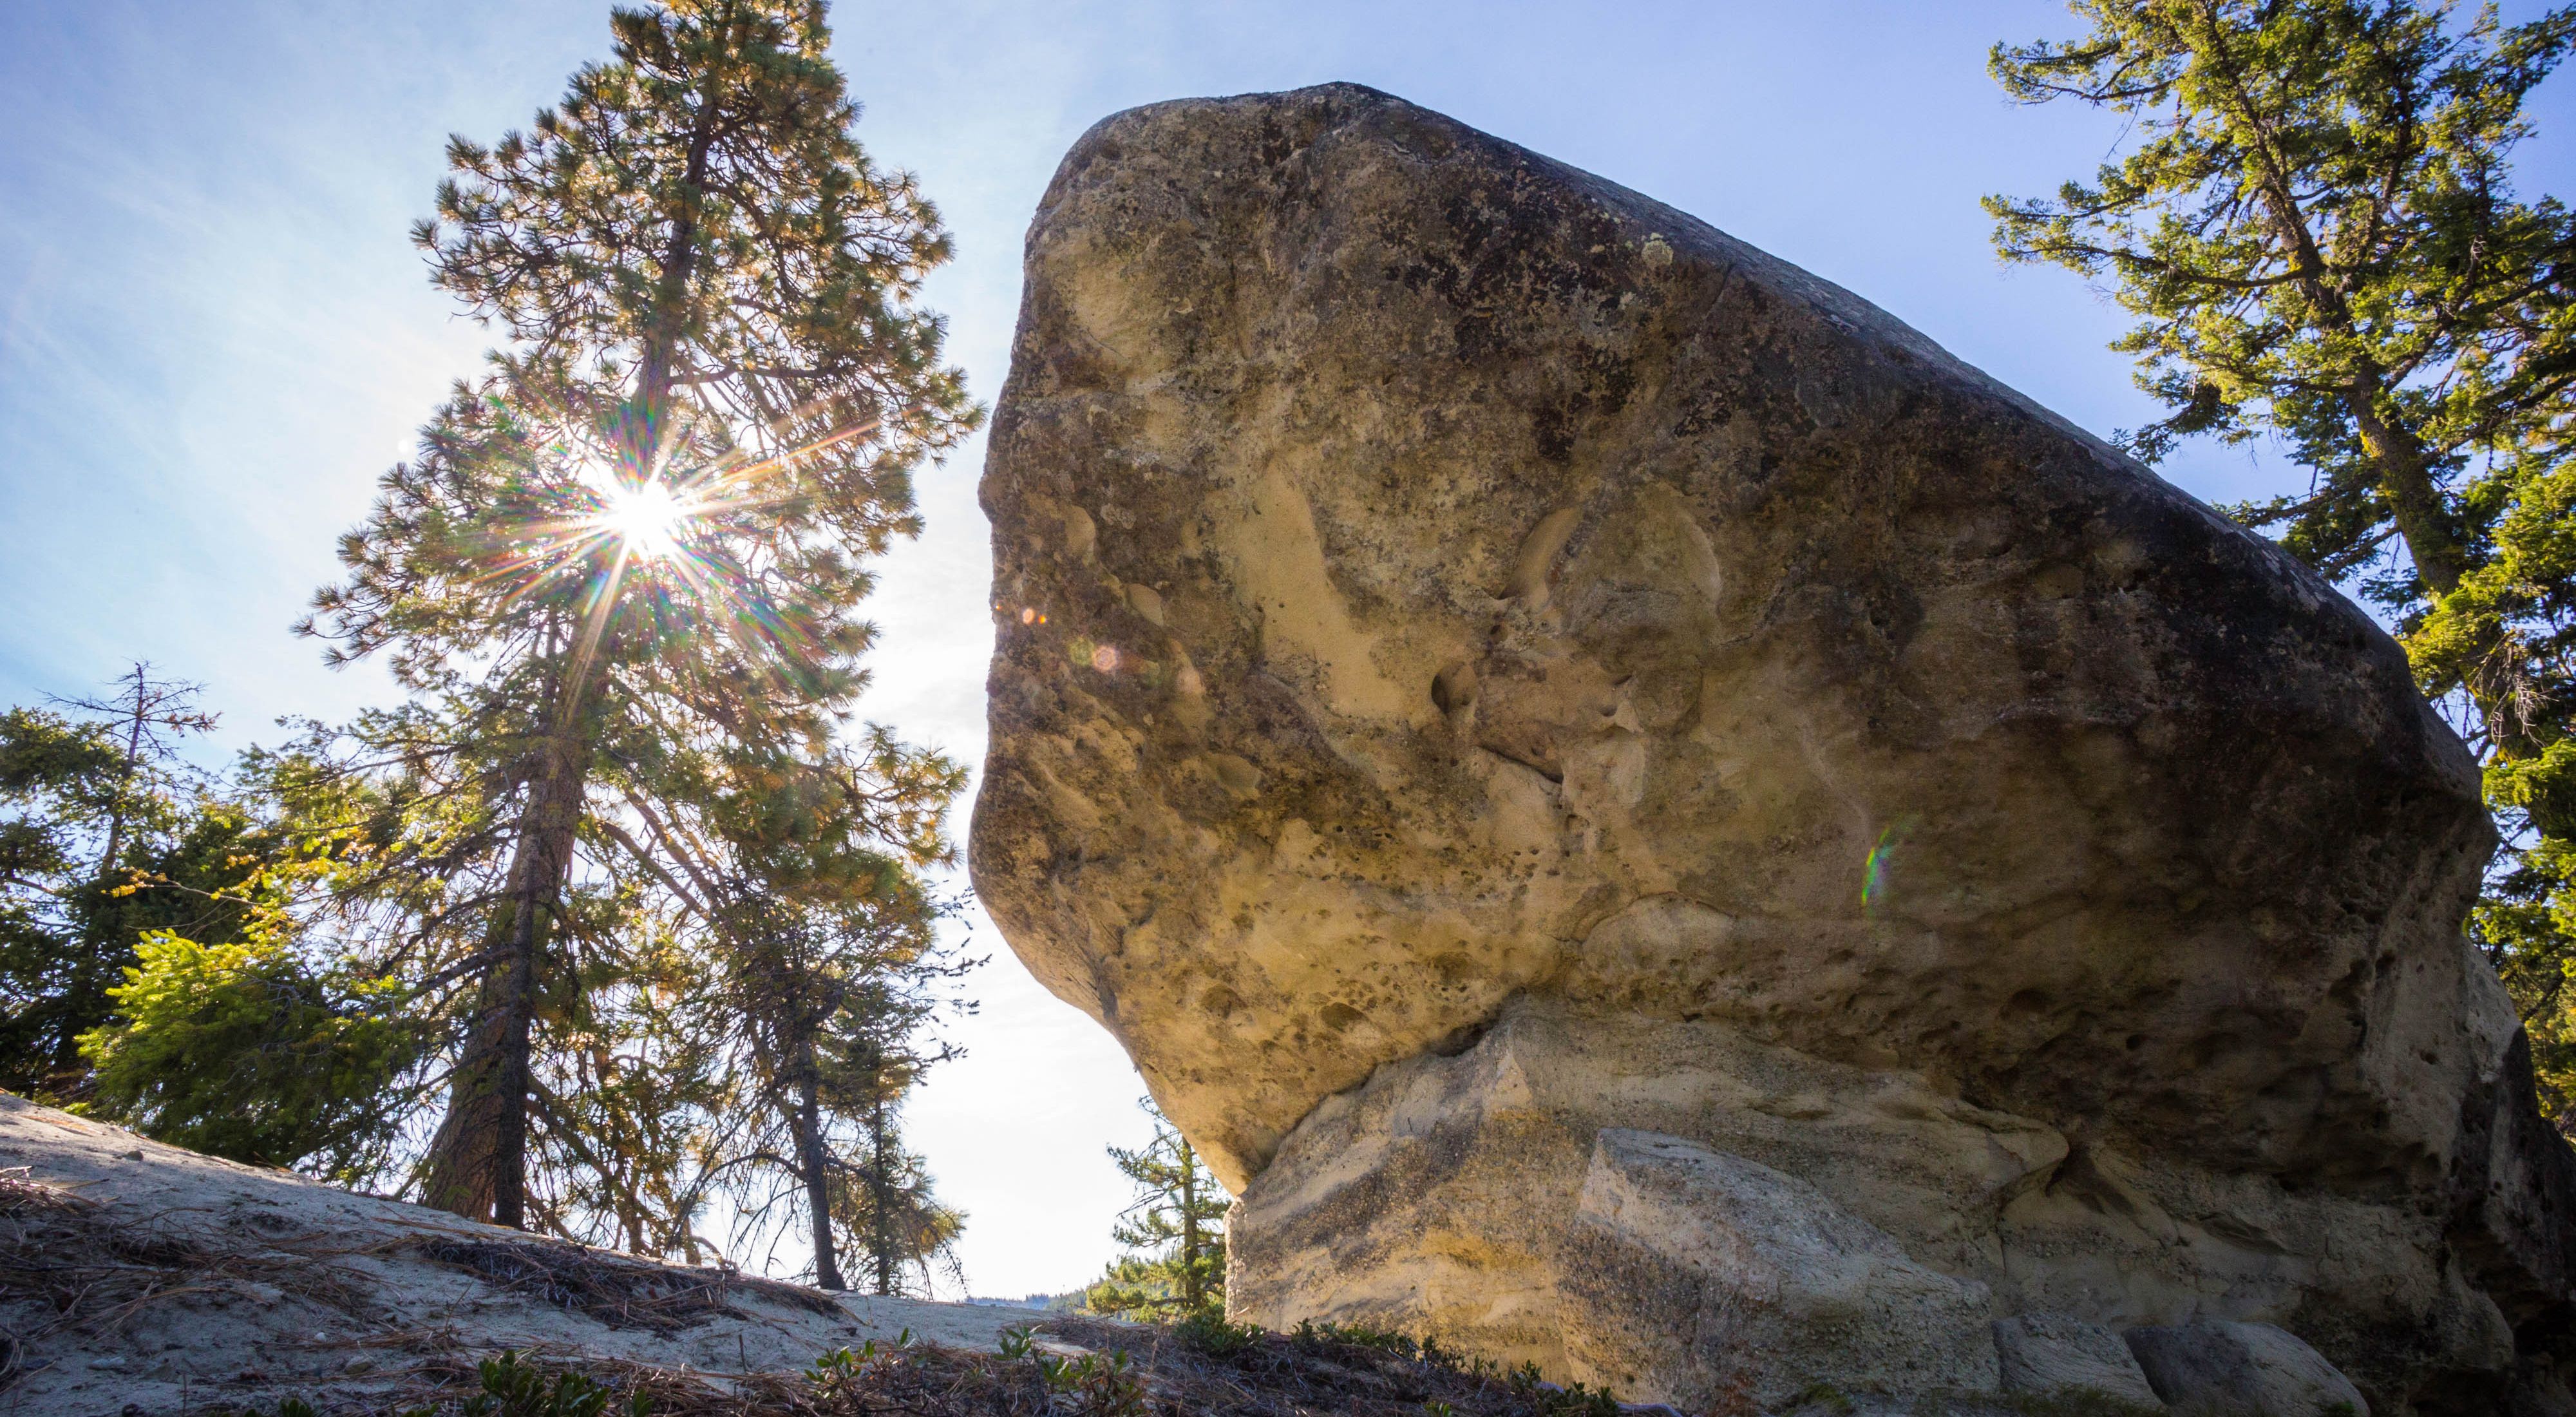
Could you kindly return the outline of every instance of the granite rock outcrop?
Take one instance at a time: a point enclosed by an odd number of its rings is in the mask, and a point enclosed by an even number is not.
[[[971,837],[975,885],[1012,947],[1048,987],[1104,1022],[1237,1195],[1232,1299],[1241,1317],[1364,1319],[1652,1398],[1771,1385],[1780,1372],[1705,1373],[1706,1325],[1646,1302],[1613,1320],[1578,1257],[1603,1240],[1616,1137],[1647,1132],[1700,1152],[1699,1176],[1776,1174],[1980,1304],[1960,1367],[1923,1385],[1993,1385],[1992,1321],[2042,1313],[2119,1330],[2213,1320],[2278,1324],[2354,1376],[2381,1413],[2553,1391],[2568,1326],[2576,1162],[2536,1110],[2515,1015],[2459,926],[2493,844],[2471,755],[2414,690],[2402,653],[2361,611],[2289,557],[1860,299],[1656,202],[1367,88],[1159,103],[1104,120],[1065,159],[1030,230],[1022,317],[982,488],[996,552],[990,752]],[[1622,1253],[1680,1255],[1736,1221],[1672,1206],[1660,1240],[1629,1225]],[[1610,1371],[1659,1322],[1670,1370]]]

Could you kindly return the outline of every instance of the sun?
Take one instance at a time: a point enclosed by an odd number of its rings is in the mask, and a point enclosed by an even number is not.
[[[665,559],[681,551],[680,533],[698,509],[660,482],[654,482],[634,487],[614,487],[605,494],[606,506],[600,520],[603,529],[622,540],[633,555]]]

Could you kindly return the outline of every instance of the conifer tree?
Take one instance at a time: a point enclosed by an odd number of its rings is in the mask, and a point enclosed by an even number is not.
[[[686,1211],[694,1197],[619,1184],[621,1145],[667,1158],[684,1148],[651,1130],[706,1078],[706,1060],[656,1055],[648,1018],[634,1050],[599,1046],[608,995],[631,1022],[652,1010],[685,957],[634,948],[638,921],[679,918],[667,878],[635,857],[673,804],[725,777],[725,763],[820,744],[861,685],[867,559],[916,529],[909,476],[977,423],[957,372],[937,364],[943,326],[912,303],[922,277],[950,254],[947,238],[908,176],[878,170],[849,133],[858,113],[829,57],[821,0],[676,0],[612,15],[613,60],[580,70],[560,104],[490,147],[454,138],[434,218],[415,230],[437,285],[510,340],[429,422],[417,457],[387,473],[374,514],[342,543],[347,580],[320,593],[305,630],[330,639],[333,662],[382,654],[412,702],[307,745],[308,797],[367,833],[365,858],[346,888],[387,908],[420,975],[469,986],[442,1119],[421,1182],[430,1203],[509,1225],[572,1223],[561,1208],[530,1214],[531,1146],[588,1175],[616,1205]]]
[[[1182,1319],[1212,1313],[1222,1316],[1225,1299],[1224,1219],[1231,1202],[1187,1139],[1145,1098],[1139,1103],[1154,1123],[1154,1138],[1142,1149],[1107,1148],[1114,1162],[1138,1187],[1137,1198],[1113,1228],[1113,1239],[1132,1252],[1118,1259],[1086,1292],[1084,1305],[1092,1311],[1139,1318]]]
[[[936,926],[952,909],[929,892],[915,868],[954,861],[941,814],[965,781],[964,770],[940,755],[907,748],[876,728],[858,751],[837,751],[816,763],[788,763],[752,781],[753,791],[721,800],[698,839],[711,840],[733,863],[730,878],[701,862],[682,864],[721,905],[710,916],[726,965],[719,1003],[740,1089],[732,1109],[744,1126],[723,1145],[724,1166],[742,1162],[735,1189],[743,1211],[761,1226],[781,1204],[804,1220],[818,1286],[847,1288],[844,1260],[856,1250],[870,1288],[893,1295],[947,1252],[963,1218],[938,1201],[921,1161],[904,1150],[897,1118],[901,1100],[929,1067],[957,1055],[953,1047],[924,1039],[923,1028],[947,1003],[937,990],[976,965],[941,946]]]
[[[2563,992],[2576,938],[2576,471],[2566,435],[2576,372],[2576,217],[2554,199],[2517,199],[2508,159],[2530,130],[2524,102],[2576,42],[2576,6],[2507,27],[2493,10],[2392,0],[2077,0],[2081,39],[1994,48],[1990,67],[2011,95],[2031,104],[2067,100],[2126,115],[2135,137],[2126,156],[2043,200],[1986,199],[2006,259],[2061,265],[2104,283],[2138,323],[2114,347],[2139,357],[2139,383],[2172,411],[2122,441],[2150,463],[2186,436],[2278,440],[2309,473],[2307,488],[2227,510],[2394,618],[2424,692],[2447,707],[2487,764],[2486,789],[2509,850],[2472,925],[2521,1003],[2536,1046],[2544,1097],[2562,1112],[2576,1104],[2576,1038]]]
[[[216,719],[196,708],[198,686],[156,677],[150,665],[136,664],[110,696],[57,701],[53,708],[19,707],[0,718],[0,876],[0,1086],[59,1102],[87,1091],[79,1039],[114,1015],[112,992],[146,934],[171,928],[208,938],[228,938],[244,917],[240,904],[223,893],[242,881],[246,818],[211,797],[212,781],[182,756],[186,739],[212,730]]]
[[[182,755],[186,740],[216,726],[196,705],[198,686],[161,679],[138,663],[111,694],[0,714],[0,799],[16,810],[0,827],[7,891],[0,904],[0,1083],[193,1149],[257,1164],[299,1165],[354,1183],[376,1169],[401,1106],[395,1080],[414,1060],[417,1028],[397,1016],[399,989],[301,950],[294,901],[302,877],[253,754],[231,775],[200,770]]]
[[[943,1263],[952,1279],[963,1277],[952,1249],[967,1216],[939,1199],[924,1158],[906,1148],[897,1109],[930,1065],[960,1056],[954,1046],[920,1048],[914,1034],[932,1002],[919,994],[918,976],[886,970],[855,994],[840,1025],[823,1048],[823,1088],[841,1116],[856,1122],[855,1147],[819,1146],[807,1177],[822,1173],[838,1225],[857,1241],[867,1290],[882,1297],[912,1293],[916,1274],[926,1290],[933,1266]],[[828,1258],[829,1229],[817,1227],[818,1261]]]

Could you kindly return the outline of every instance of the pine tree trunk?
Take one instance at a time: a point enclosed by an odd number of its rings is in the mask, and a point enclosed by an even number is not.
[[[1197,1160],[1189,1143],[1183,1138],[1177,1147],[1181,1165],[1181,1209],[1183,1238],[1181,1274],[1183,1305],[1189,1314],[1198,1313],[1202,1300],[1199,1267],[1200,1243],[1196,1208],[1196,1184]]]
[[[550,735],[509,872],[507,903],[486,939],[491,956],[478,995],[477,1016],[453,1072],[449,1108],[433,1141],[424,1192],[429,1204],[474,1219],[525,1229],[527,1132],[533,1022],[547,932],[543,923],[556,909],[571,866],[584,783],[560,735]]]
[[[2365,359],[2354,368],[2340,399],[2376,475],[2377,488],[2434,607],[2456,591],[2469,568],[2469,557],[2452,525],[2432,468],[2434,461],[2417,429],[2387,420],[2379,403],[2386,390],[2386,372]],[[2317,322],[2327,334],[2357,340],[2362,329],[2296,199],[2286,164],[2266,147],[2258,151],[2261,194],[2267,216],[2289,259],[2290,272],[2318,313]],[[2509,692],[2473,669],[2462,684],[2496,752],[2509,759],[2525,755],[2535,746]],[[2490,627],[2476,650],[2479,663],[2486,664],[2505,646],[2500,631]],[[2223,33],[2214,14],[2204,12],[2205,46],[2224,56]],[[2239,80],[2240,119],[2258,131],[2266,128]]]
[[[147,684],[144,664],[137,663],[134,670],[134,701],[123,762],[111,808],[107,838],[97,875],[102,884],[112,879],[122,852],[126,817],[133,781],[140,759],[146,707],[145,698]]]
[[[2364,450],[2378,472],[2378,486],[2392,520],[2432,604],[2437,607],[2457,590],[2469,567],[2468,556],[2452,527],[2423,442],[2412,429],[2381,419],[2371,397],[2356,391],[2345,400]],[[2509,762],[2534,756],[2540,749],[2516,694],[2520,676],[2500,624],[2491,621],[2475,625],[2474,655],[2461,684],[2495,755]],[[2563,835],[2571,824],[2553,818],[2544,806],[2533,813],[2533,823],[2549,835]]]
[[[2387,372],[2365,360],[2354,370],[2341,398],[2399,536],[2435,608],[2455,592],[2470,567],[2468,553],[2452,526],[2430,454],[2418,430],[2386,419],[2379,403],[2387,388]],[[2265,121],[2239,72],[2231,77],[2239,121],[2267,138],[2252,149],[2265,213],[2287,256],[2290,272],[2318,314],[2317,323],[2327,334],[2357,340],[2362,330],[2341,283],[2330,276],[2330,264],[2297,199],[2288,164],[2271,146],[2268,133],[2277,125]],[[2510,761],[2537,750],[2510,686],[2474,667],[2463,678],[2462,689],[2476,710],[2494,753]],[[2214,8],[2202,7],[2197,48],[2237,68]],[[2475,657],[2480,668],[2492,666],[2506,646],[2499,626],[2483,630]],[[2534,817],[2535,825],[2553,836],[2570,825]]]
[[[896,1252],[893,1224],[894,1197],[889,1162],[890,1142],[886,1103],[881,1095],[872,1101],[870,1113],[871,1164],[868,1175],[871,1192],[871,1256],[875,1293],[881,1296],[894,1296],[900,1259]]]
[[[2377,408],[2375,387],[2350,392],[2344,400],[2363,446],[2379,473],[2379,490],[2390,506],[2392,519],[2435,602],[2455,591],[2467,567],[2466,556],[2450,527],[2422,445],[2410,430],[2384,421]]]
[[[814,1262],[818,1287],[828,1291],[841,1291],[848,1288],[839,1269],[831,1223],[826,1155],[821,1136],[818,1096],[810,1044],[805,1050],[805,1064],[797,1105],[791,1120],[811,1216]]]
[[[680,184],[681,209],[675,216],[663,257],[655,323],[645,338],[638,369],[637,407],[641,414],[640,427],[630,429],[627,436],[633,448],[633,475],[639,479],[651,477],[670,408],[674,357],[685,316],[686,296],[696,263],[695,240],[699,205],[704,199],[706,167],[716,134],[714,124],[720,106],[710,94],[700,105],[700,118],[691,135]]]

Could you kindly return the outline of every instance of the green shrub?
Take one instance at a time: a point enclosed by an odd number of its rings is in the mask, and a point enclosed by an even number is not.
[[[254,1164],[285,1166],[321,1156],[325,1173],[353,1172],[384,1135],[387,1097],[395,1079],[419,1058],[423,1040],[416,1025],[395,1013],[395,984],[311,969],[282,943],[266,941],[202,944],[165,931],[143,938],[125,983],[111,990],[122,1019],[83,1035],[81,1048],[95,1070],[91,1110],[174,1145]]]
[[[1265,1331],[1257,1325],[1230,1323],[1222,1314],[1211,1310],[1202,1310],[1185,1318],[1174,1326],[1174,1333],[1194,1350],[1216,1357],[1229,1357],[1256,1344]]]
[[[1422,1357],[1423,1347],[1410,1337],[1398,1331],[1378,1328],[1365,1324],[1318,1323],[1302,1319],[1291,1337],[1299,1343],[1338,1343],[1373,1349],[1409,1359]]]
[[[508,1350],[477,1365],[483,1392],[468,1398],[461,1409],[465,1417],[606,1417],[614,1392],[580,1373],[567,1372],[548,1373]],[[623,1407],[627,1417],[648,1417],[650,1401],[638,1393]]]

